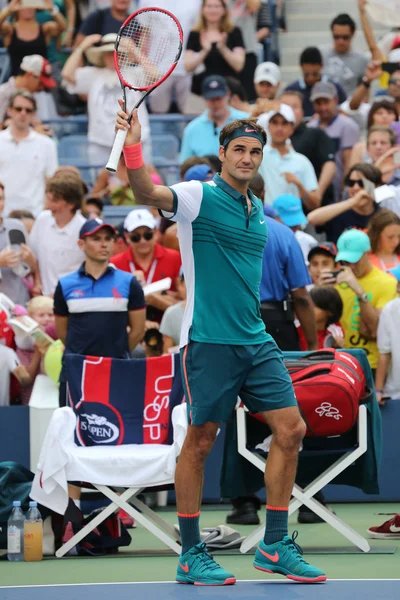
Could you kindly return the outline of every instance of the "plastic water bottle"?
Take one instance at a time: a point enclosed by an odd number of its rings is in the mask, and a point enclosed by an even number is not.
[[[24,561],[24,522],[25,520],[24,515],[21,509],[21,501],[13,501],[13,509],[8,521],[7,536],[8,560],[17,562],[17,561]]]
[[[32,500],[29,504],[29,510],[26,517],[24,525],[24,558],[26,562],[40,561],[43,557],[43,521],[40,512],[37,507],[37,503]]]

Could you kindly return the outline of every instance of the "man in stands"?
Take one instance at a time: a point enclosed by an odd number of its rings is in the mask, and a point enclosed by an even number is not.
[[[83,199],[83,190],[79,179],[70,175],[62,174],[53,178],[48,182],[46,192],[46,204],[47,210],[43,211],[36,220],[30,235],[30,243],[38,261],[40,277],[39,287],[41,288],[43,295],[53,295],[59,278],[77,269],[84,257],[82,251],[78,246],[79,232],[86,220],[82,215],[80,211]]]
[[[131,211],[126,218],[124,223],[125,237],[128,246],[127,250],[111,258],[110,262],[120,269],[134,274],[140,283],[144,286],[168,277],[172,279],[171,291],[176,291],[176,283],[180,273],[181,259],[178,251],[164,247],[157,243],[155,238],[156,220],[148,209],[137,209]],[[178,300],[172,294],[159,292],[146,296],[147,312],[147,321],[160,322],[164,311]]]
[[[117,33],[124,22],[129,15],[130,0],[112,0],[109,7],[102,9],[97,9],[88,15],[81,25],[75,41],[75,47],[78,47],[82,42],[85,37],[94,34],[98,34],[103,37],[104,36],[111,33]]]
[[[218,154],[220,132],[225,125],[239,118],[246,118],[249,114],[236,110],[229,105],[230,93],[226,82],[223,77],[215,75],[207,77],[203,82],[202,87],[202,94],[207,106],[207,110],[201,115],[189,123],[184,131],[182,142],[180,160],[181,163],[191,156],[204,156],[210,154]]]
[[[37,105],[33,96],[27,92],[17,92],[10,98],[8,112],[10,123],[8,128],[0,133],[0,179],[3,183],[5,188],[5,215],[15,209],[22,209],[29,210],[36,217],[43,208],[46,180],[54,174],[58,164],[56,144],[53,140],[34,131],[31,127],[35,117]]]
[[[258,99],[263,99],[272,100],[276,98],[281,80],[281,73],[279,68],[275,63],[269,62],[264,62],[258,65],[254,73],[254,85]]]
[[[7,110],[11,96],[19,90],[28,92],[32,94],[45,90],[49,90],[56,87],[56,81],[51,77],[52,73],[52,68],[49,62],[43,57],[39,55],[30,55],[24,57],[20,66],[20,74],[15,77],[11,77],[4,83],[0,87],[0,123],[4,123],[7,114]],[[38,120],[45,120],[57,115],[54,108],[53,116],[49,112],[49,104],[40,102],[38,107],[37,116]]]

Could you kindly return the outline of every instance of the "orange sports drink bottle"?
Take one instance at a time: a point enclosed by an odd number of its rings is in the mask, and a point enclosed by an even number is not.
[[[29,510],[24,525],[24,560],[28,562],[39,561],[43,559],[43,522],[36,502],[29,502]]]

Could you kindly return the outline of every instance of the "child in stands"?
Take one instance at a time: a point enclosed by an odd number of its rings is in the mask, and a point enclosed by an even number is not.
[[[323,286],[325,287],[315,286],[309,291],[313,302],[316,321],[317,325],[318,343],[318,348],[324,348],[329,347],[340,348],[344,346],[344,333],[339,323],[343,309],[343,303],[337,290],[332,287]],[[307,350],[307,343],[300,324],[297,328],[301,350]]]

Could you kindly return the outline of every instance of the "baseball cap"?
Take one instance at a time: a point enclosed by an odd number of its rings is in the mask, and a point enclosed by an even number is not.
[[[185,174],[184,181],[186,182],[194,180],[201,181],[210,181],[213,177],[213,171],[209,165],[205,164],[198,164],[200,165],[195,165],[189,168]]]
[[[210,76],[205,78],[202,84],[202,94],[203,98],[207,100],[218,97],[223,97],[227,95],[229,90],[228,86],[224,78],[218,75]]]
[[[307,219],[304,213],[302,206],[301,199],[291,194],[283,194],[275,199],[273,203],[273,207],[277,212],[283,223],[289,227],[300,225],[307,223]]]
[[[271,218],[275,219],[279,216],[277,212],[272,206],[268,204],[264,204],[264,215],[265,215]]]
[[[98,218],[93,219],[88,219],[81,228],[79,234],[79,239],[82,239],[88,236],[92,235],[103,228],[107,228],[111,230],[114,235],[116,235],[115,228],[110,224],[105,222]]]
[[[370,240],[367,234],[357,229],[351,229],[341,234],[337,242],[338,253],[336,257],[336,262],[343,261],[351,263],[355,263],[359,261],[365,252],[368,252],[371,248]]]
[[[273,117],[277,115],[281,115],[286,121],[295,124],[296,122],[296,118],[293,109],[288,105],[281,103],[279,110],[273,110],[263,114],[257,119],[257,123],[267,131],[269,122]]]
[[[129,212],[124,222],[124,229],[130,233],[131,232],[140,227],[147,227],[151,229],[156,229],[156,221],[150,211],[146,209],[137,209]]]
[[[256,67],[254,74],[254,83],[258,84],[264,81],[268,82],[274,86],[278,85],[281,80],[281,73],[279,67],[275,63],[269,62],[263,62]]]
[[[331,257],[335,259],[335,258],[337,254],[337,250],[336,245],[332,242],[327,241],[320,244],[316,246],[311,249],[308,255],[308,261],[310,261],[312,257],[313,256],[317,254],[323,254]]]
[[[333,83],[327,82],[317,82],[312,88],[310,98],[312,102],[318,99],[323,99],[321,98],[330,99],[336,98],[338,94],[337,89]]]
[[[399,63],[400,61],[400,48],[396,48],[392,50],[391,50],[388,55],[388,62],[395,63]]]
[[[43,57],[39,55],[26,55],[23,59],[20,65],[20,69],[27,73],[31,73],[35,76],[39,78],[44,87],[48,89],[57,87],[56,81],[51,77],[52,73],[52,68],[49,62]]]

